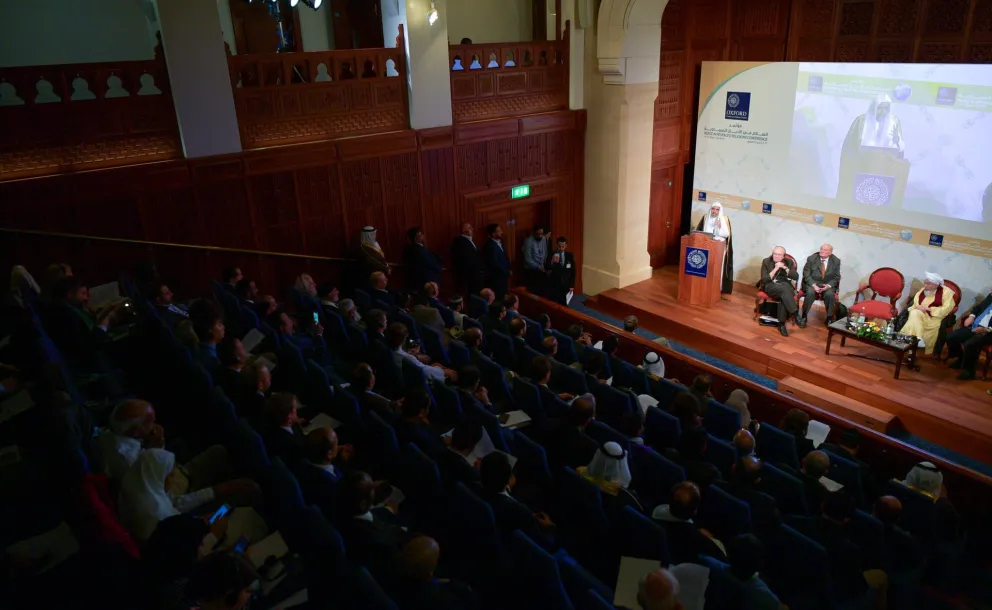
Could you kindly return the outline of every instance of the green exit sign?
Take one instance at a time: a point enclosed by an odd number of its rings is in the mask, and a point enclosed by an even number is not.
[[[519,185],[511,188],[511,199],[525,198],[530,196],[530,185]]]

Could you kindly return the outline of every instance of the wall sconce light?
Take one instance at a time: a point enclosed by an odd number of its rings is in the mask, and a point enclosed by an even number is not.
[[[439,15],[437,10],[435,4],[434,0],[431,0],[430,5],[430,9],[427,13],[427,19],[430,26],[432,26],[437,20]]]

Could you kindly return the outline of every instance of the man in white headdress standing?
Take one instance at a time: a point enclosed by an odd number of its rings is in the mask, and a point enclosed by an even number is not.
[[[914,296],[910,303],[908,321],[898,332],[919,338],[921,347],[925,347],[925,353],[929,355],[933,352],[942,322],[955,306],[953,291],[945,286],[943,278],[936,273],[926,272],[926,277],[923,288]]]
[[[905,148],[900,119],[892,111],[892,100],[887,94],[879,93],[871,103],[866,113],[855,119],[845,139],[844,148],[848,148],[856,143],[864,147],[887,148],[904,152]]]
[[[728,294],[732,293],[733,275],[733,251],[730,220],[724,213],[722,204],[718,202],[713,202],[708,213],[703,216],[696,225],[695,230],[704,232],[713,236],[714,239],[727,242],[724,252],[721,293]]]
[[[375,228],[371,226],[365,226],[361,231],[359,261],[365,268],[365,277],[377,271],[390,275],[390,269],[383,252],[376,239],[377,232]]]

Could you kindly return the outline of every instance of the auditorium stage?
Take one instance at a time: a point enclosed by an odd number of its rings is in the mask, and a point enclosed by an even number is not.
[[[680,304],[677,299],[677,268],[672,266],[654,270],[653,278],[621,289],[613,289],[587,299],[586,305],[618,319],[630,314],[637,315],[643,328],[778,382],[778,390],[842,416],[886,433],[903,428],[911,434],[986,463],[992,463],[992,398],[985,393],[992,381],[957,382],[955,371],[924,356],[919,359],[920,373],[903,367],[899,379],[893,379],[895,364],[848,356],[852,354],[891,359],[890,353],[850,340],[843,349],[835,335],[830,356],[824,354],[827,334],[822,308],[812,310],[805,330],[789,324],[790,337],[782,337],[776,327],[761,327],[752,318],[756,288],[735,283],[734,293],[710,308]]]

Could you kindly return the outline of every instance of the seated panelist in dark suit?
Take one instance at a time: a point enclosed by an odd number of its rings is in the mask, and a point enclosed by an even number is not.
[[[404,247],[403,256],[406,267],[407,282],[408,288],[411,292],[421,290],[426,283],[431,282],[441,284],[442,264],[441,256],[431,251],[426,248],[424,231],[419,227],[415,227],[408,231],[409,243]]]
[[[558,304],[567,306],[567,292],[575,287],[575,264],[573,254],[567,251],[567,239],[562,236],[556,240],[556,249],[550,253],[547,263],[548,279],[548,289],[549,297]]]
[[[483,287],[483,275],[484,269],[479,249],[473,240],[473,226],[469,223],[464,223],[461,228],[461,233],[453,239],[450,248],[450,255],[456,278],[459,287],[464,288],[468,294],[478,294]]]
[[[807,315],[817,297],[822,298],[826,309],[826,317],[828,324],[832,319],[836,297],[839,290],[841,260],[833,254],[833,247],[829,244],[822,244],[818,252],[808,257],[803,270],[802,289],[805,293],[801,316],[797,321],[800,327],[805,327]]]
[[[974,379],[976,366],[982,349],[992,345],[992,292],[982,302],[972,309],[970,314],[963,320],[961,327],[948,334],[946,339],[949,350],[949,357],[957,360],[951,364],[952,368],[964,369],[957,379],[966,380]]]
[[[778,299],[778,309],[779,331],[784,336],[788,336],[786,321],[797,314],[796,294],[795,284],[799,278],[794,262],[786,257],[786,249],[776,245],[771,256],[763,260],[761,268],[761,289],[769,296]]]
[[[486,284],[499,298],[508,293],[511,264],[502,239],[503,231],[499,224],[494,223],[487,226],[486,231],[489,239],[484,245],[482,251],[482,258],[484,263],[486,275]]]

